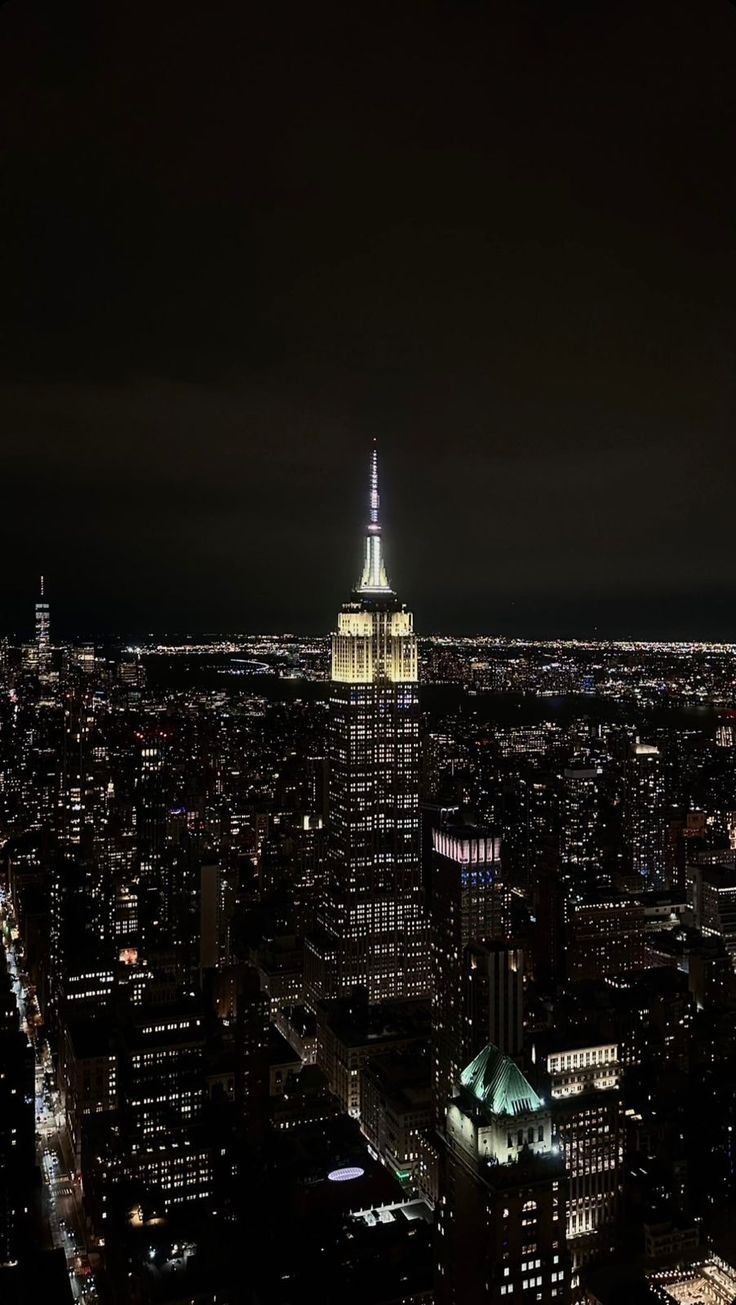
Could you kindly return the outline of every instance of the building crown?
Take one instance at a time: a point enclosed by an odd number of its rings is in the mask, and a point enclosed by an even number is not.
[[[369,518],[366,530],[363,571],[357,592],[367,594],[388,594],[392,592],[388,578],[383,557],[381,532],[377,450],[374,443],[370,465]]]
[[[493,1115],[511,1115],[528,1114],[544,1108],[544,1103],[516,1064],[492,1044],[488,1044],[463,1071],[460,1078],[461,1085],[487,1108]]]

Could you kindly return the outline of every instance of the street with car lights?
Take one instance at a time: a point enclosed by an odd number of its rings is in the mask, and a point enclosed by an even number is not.
[[[35,1071],[36,1154],[43,1184],[41,1205],[43,1245],[47,1248],[63,1248],[66,1257],[71,1287],[75,1300],[93,1305],[98,1301],[97,1287],[88,1257],[87,1236],[80,1182],[75,1172],[73,1154],[61,1096],[56,1080],[52,1053],[44,1033],[41,1015],[33,988],[23,967],[23,959],[19,951],[12,904],[3,890],[0,894],[0,925],[10,974],[18,1008],[20,1025],[34,1049]]]

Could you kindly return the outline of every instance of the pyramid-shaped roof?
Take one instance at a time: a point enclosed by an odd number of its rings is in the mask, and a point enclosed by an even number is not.
[[[461,1084],[495,1115],[515,1115],[529,1113],[543,1108],[543,1101],[531,1086],[517,1065],[492,1044],[488,1044],[474,1059],[461,1074]]]

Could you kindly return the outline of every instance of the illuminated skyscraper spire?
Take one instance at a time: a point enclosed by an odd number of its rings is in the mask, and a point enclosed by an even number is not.
[[[369,507],[362,578],[340,610],[331,642],[331,682],[327,738],[328,760],[329,832],[325,872],[325,891],[306,945],[306,985],[310,1004],[335,996],[348,996],[357,986],[367,990],[371,1002],[426,995],[429,984],[429,938],[423,910],[419,852],[419,715],[417,645],[412,615],[390,587],[382,555],[377,452],[373,447],[370,466]]]
[[[378,482],[378,462],[377,449],[374,441],[371,458],[370,481],[370,505],[369,520],[366,531],[364,562],[359,591],[371,593],[392,593],[388,579],[382,552],[380,513],[380,500]]]
[[[35,624],[37,659],[39,673],[44,674],[49,670],[50,651],[50,611],[48,602],[45,596],[45,587],[43,574],[40,578],[40,595],[35,607]]]

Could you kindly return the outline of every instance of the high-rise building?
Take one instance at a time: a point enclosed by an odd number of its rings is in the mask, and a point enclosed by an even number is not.
[[[260,1133],[265,1126],[268,1094],[269,1013],[267,996],[261,989],[257,973],[253,967],[243,965],[232,970],[235,1017],[232,1023],[236,1051],[235,1074],[235,1098],[244,1126],[249,1133]]]
[[[463,1066],[480,1046],[466,1046],[465,999],[469,970],[466,950],[471,943],[508,937],[510,929],[510,895],[502,880],[501,871],[500,838],[491,831],[468,826],[445,826],[434,831],[434,843],[431,894],[432,1011],[434,1064],[433,1071],[437,1116],[440,1121]],[[484,1037],[481,1046],[489,1040]]]
[[[567,1236],[575,1270],[594,1252],[599,1254],[605,1249],[616,1217],[622,1181],[623,1149],[622,1108],[620,1094],[621,1072],[617,1045],[581,1031],[576,1034],[542,1034],[534,1041],[533,1058],[544,1071],[551,1099],[553,1121],[568,1171]]]
[[[565,881],[560,867],[557,840],[553,838],[543,849],[533,875],[531,893],[531,902],[535,924],[531,941],[531,969],[537,984],[542,988],[553,988],[564,977],[566,970],[565,923],[567,897]]]
[[[665,887],[664,858],[665,827],[664,818],[665,794],[662,760],[659,748],[653,745],[641,743],[638,739],[633,746],[628,766],[625,805],[625,818],[627,837],[633,871],[642,877],[647,887],[660,890]]]
[[[482,1302],[569,1301],[569,1261],[566,1246],[566,1186],[564,1165],[552,1129],[552,1112],[513,1061],[489,1044],[462,1073],[458,1092],[447,1110],[447,1130],[440,1161],[440,1194],[436,1215],[436,1263],[435,1300],[438,1305],[478,1305]]]
[[[566,886],[569,900],[573,902],[583,900],[590,889],[598,885],[601,872],[601,767],[593,762],[582,760],[565,769],[564,776],[562,836],[561,845],[562,878]]]
[[[716,746],[723,748],[732,748],[736,747],[736,725],[732,712],[726,714],[725,718],[720,722],[716,730],[715,741]]]
[[[506,872],[510,883],[526,892],[533,889],[536,870],[540,861],[548,851],[551,842],[559,843],[560,821],[560,784],[558,776],[527,765],[509,774],[503,786],[502,821],[501,832]]]
[[[736,970],[736,869],[728,865],[712,865],[702,867],[699,898],[699,923],[705,935],[716,935],[722,939]]]
[[[640,902],[611,890],[591,896],[590,900],[573,904],[568,912],[565,958],[568,978],[574,981],[606,977],[629,970],[646,968],[652,962],[645,933],[647,923],[644,909]]]
[[[121,1083],[126,1111],[134,1133],[146,1139],[161,1139],[173,1129],[193,1124],[203,1111],[205,1091],[204,1068],[204,1033],[202,1013],[196,1000],[189,999],[169,1005],[131,1010],[129,1024],[123,1031],[123,1043]]]
[[[35,632],[37,667],[39,675],[47,675],[50,665],[50,607],[45,595],[45,586],[44,577],[41,575],[39,597],[35,607]]]
[[[379,502],[377,456],[374,449],[371,463],[370,504],[362,576],[350,601],[343,605],[332,640],[329,739],[329,839],[325,897],[307,948],[307,986],[310,1000],[347,994],[356,986],[365,987],[372,1002],[425,993],[429,987],[427,929],[422,906],[419,855],[419,726],[417,646],[412,617],[390,586],[383,557]]]
[[[514,1059],[521,1056],[523,1047],[524,993],[524,954],[522,949],[512,942],[491,941],[471,944],[466,951],[466,976],[464,998],[464,1040],[470,1055],[474,1054],[491,1041],[504,1054]]]
[[[113,1216],[117,1200],[114,1189],[127,1191],[130,1208],[156,1206],[161,1213],[170,1207],[202,1202],[212,1197],[212,1161],[210,1141],[201,1128],[206,1105],[204,1012],[199,1001],[191,998],[161,1006],[121,1004],[117,1037],[116,1110],[86,1113],[82,1119],[80,1153],[85,1194],[91,1223],[100,1231]],[[108,1080],[103,1089],[110,1104],[114,1104],[112,1086]]]
[[[163,867],[166,827],[166,812],[168,792],[166,763],[169,740],[166,731],[154,728],[139,732],[139,769],[136,777],[135,810],[137,836],[139,919],[142,943],[147,947],[155,941],[165,909],[163,881],[164,877]]]

